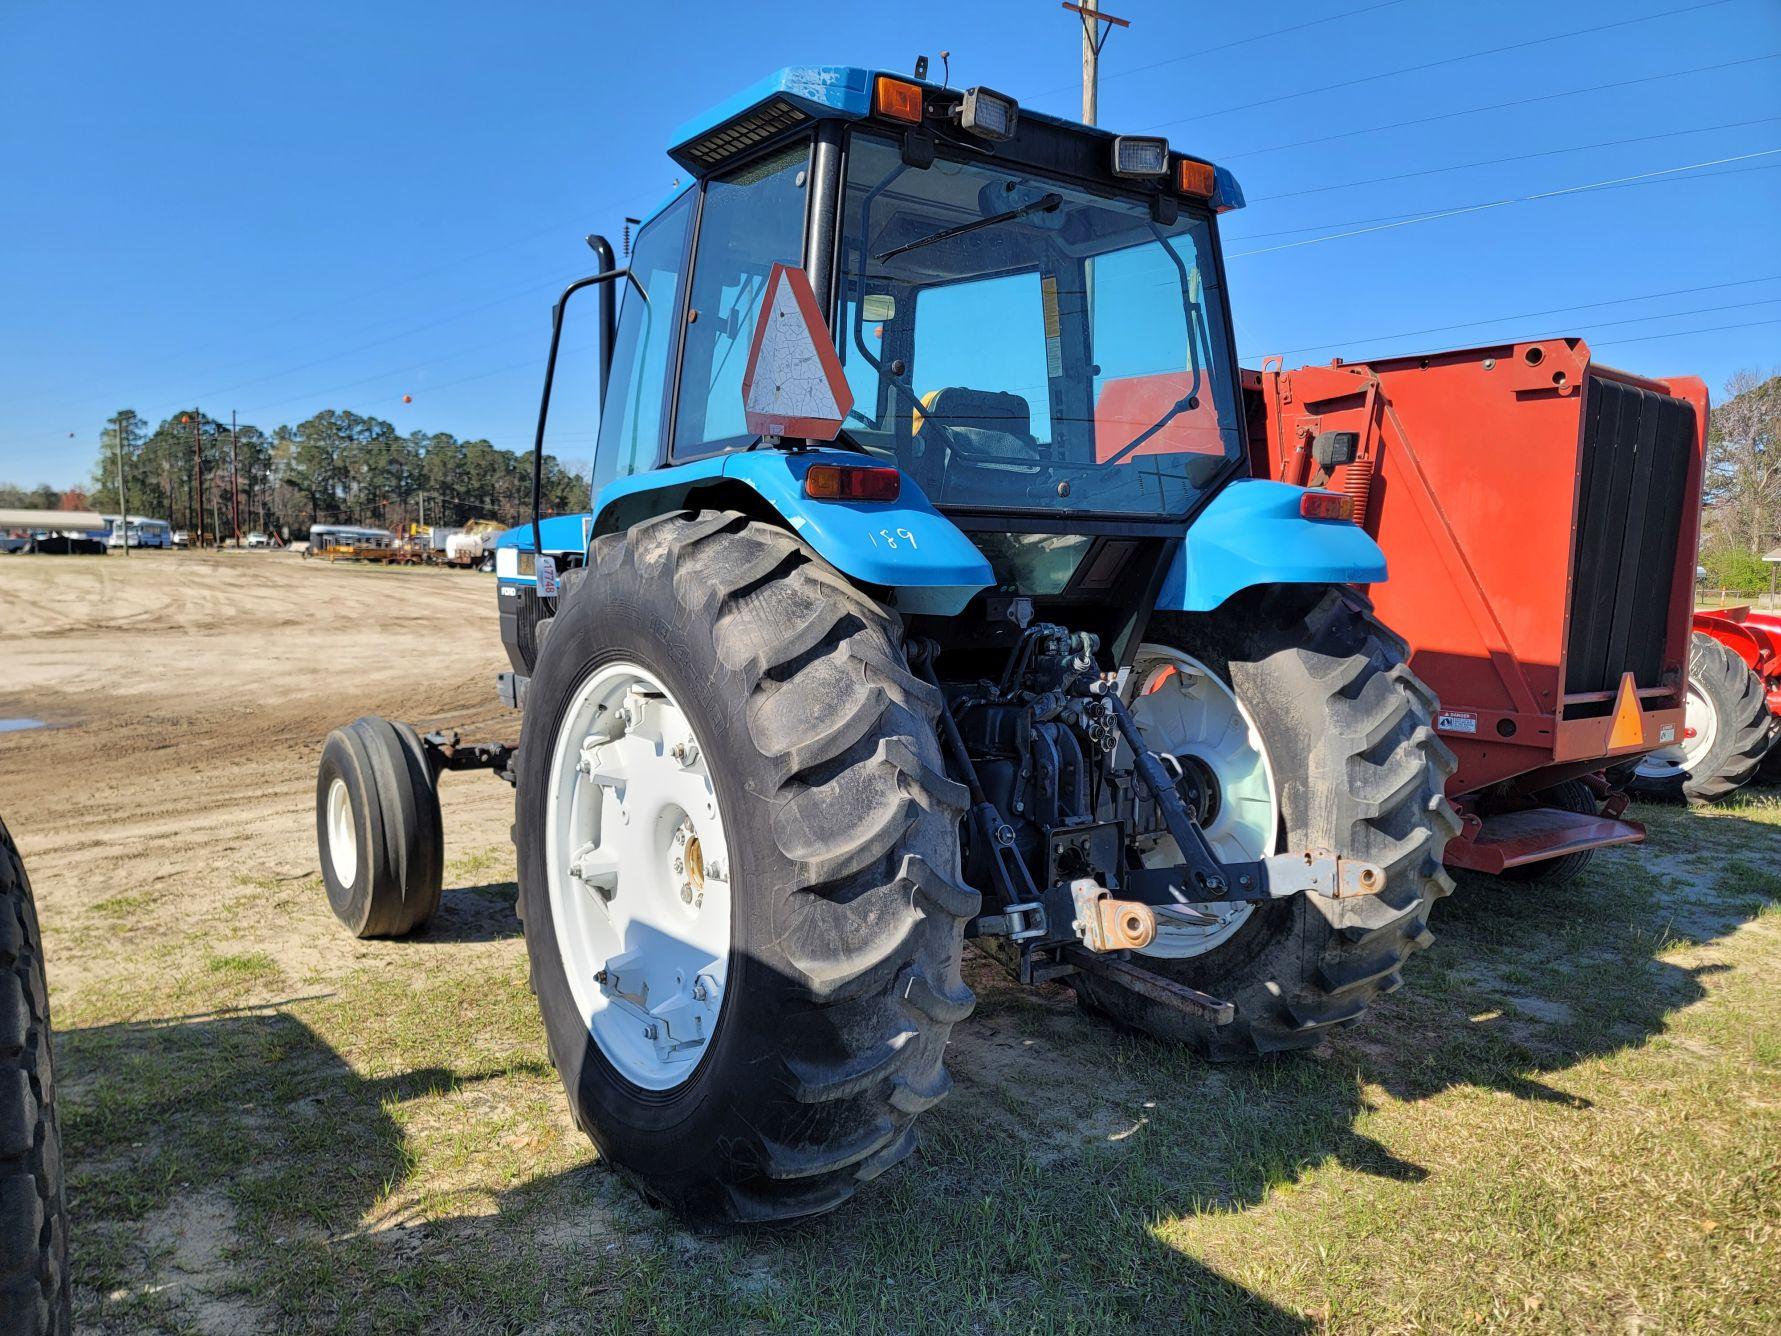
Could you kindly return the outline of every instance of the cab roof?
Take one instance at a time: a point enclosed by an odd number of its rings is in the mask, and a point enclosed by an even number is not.
[[[827,119],[860,120],[871,115],[874,79],[882,73],[939,94],[947,89],[894,72],[854,66],[806,65],[782,67],[683,123],[675,132],[669,154],[677,163],[698,175],[705,175],[730,156],[807,121]],[[1215,166],[1214,206],[1222,211],[1243,207],[1243,194],[1234,176],[1225,168]],[[1116,132],[1021,106],[1020,115],[1112,141]]]

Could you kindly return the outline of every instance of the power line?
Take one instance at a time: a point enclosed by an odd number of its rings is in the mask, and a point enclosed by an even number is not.
[[[1630,145],[1749,126],[1771,124],[1781,120],[1781,116],[1771,116],[1709,126],[1678,130],[1483,160],[1434,167],[1408,172],[1306,188],[1248,200],[1251,205],[1350,188],[1388,183],[1455,171],[1525,161],[1577,152]]]
[[[1597,182],[1495,200],[1413,216],[1403,219],[1246,251],[1228,253],[1227,259],[1243,258],[1322,243],[1522,203],[1540,201],[1632,182],[1668,176],[1705,167],[1781,154],[1780,147]]]
[[[1289,356],[1356,344],[1377,344],[1400,338],[1413,337],[1501,323],[1513,320],[1532,319],[1609,306],[1770,282],[1781,281],[1781,274],[1709,284],[1561,307],[1489,317],[1451,324],[1379,335],[1353,336],[1285,350],[1278,355]]]
[[[1748,308],[1781,302],[1781,296],[1750,301],[1693,308],[1672,312],[1651,314],[1569,327],[1565,332],[1531,336],[1535,338],[1565,337],[1597,329],[1615,328],[1630,324]],[[1432,329],[1324,343],[1284,351],[1280,356],[1294,356],[1307,352],[1356,344],[1375,345],[1388,343],[1396,339],[1472,326],[1503,323],[1507,321],[1560,313],[1576,307],[1507,316]],[[1252,354],[1242,353],[1239,360],[1248,360]],[[1367,358],[1356,357],[1348,360],[1363,361]],[[1641,300],[1636,298],[1627,298],[1622,301]],[[1597,303],[1589,305],[1604,305],[1613,303]],[[1516,341],[1525,341],[1518,335]]]
[[[1767,320],[1678,331],[1606,341],[1594,346],[1606,347],[1629,343],[1642,342],[1660,338],[1685,337],[1690,335],[1767,326],[1781,323],[1781,318]]]
[[[1143,129],[1153,130],[1247,110],[1326,92],[1335,91],[1422,71],[1501,54],[1580,36],[1594,36],[1607,31],[1720,6],[1732,0],[1703,0],[1697,4],[1556,34],[1552,34],[1498,47],[1490,48],[1293,92],[1155,123]]]
[[[1227,161],[1332,142],[1343,139],[1519,107],[1576,96],[1737,67],[1781,58],[1781,52],[1607,83],[1426,116],[1380,125],[1348,130],[1304,140],[1235,152],[1221,152],[1210,155],[1219,160]]]
[[[1212,47],[1198,47],[1189,54],[1162,60],[1101,76],[1101,82],[1130,77],[1140,73],[1190,60],[1199,60],[1208,55],[1363,14],[1400,4],[1406,0],[1379,0],[1379,2],[1286,27],[1233,40]],[[1060,92],[1075,91],[1078,85],[1074,83],[1029,94],[1030,99],[1036,100]]]
[[[1421,217],[1431,212],[1425,209],[1410,212],[1339,221],[1329,221],[1259,232],[1246,232],[1227,236],[1227,241],[1253,241],[1277,236],[1296,235],[1332,227],[1348,227],[1377,222],[1387,222]],[[1781,169],[1781,164],[1769,164],[1754,167],[1730,168],[1720,171],[1704,171],[1684,179],[1691,182],[1729,175],[1737,175]],[[1640,188],[1646,186],[1673,183],[1667,178],[1658,180],[1634,181],[1600,187],[1603,191]]]

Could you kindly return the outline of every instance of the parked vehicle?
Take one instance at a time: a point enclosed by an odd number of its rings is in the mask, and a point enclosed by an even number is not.
[[[124,517],[113,514],[104,516],[107,526],[106,544],[109,548],[120,549],[126,546],[133,548],[166,548],[173,545],[173,531],[167,521],[141,516],[129,516],[126,521]]]
[[[262,549],[267,548],[271,545],[268,535],[262,531],[251,531],[246,535],[245,546],[251,549]]]
[[[173,531],[171,536],[172,546],[176,548],[190,548],[192,544],[191,532],[181,529]]]
[[[1698,653],[1691,673],[1688,650],[1708,404],[1698,378],[1655,380],[1604,367],[1581,339],[1551,338],[1419,355],[1250,372],[1251,461],[1257,475],[1339,490],[1387,554],[1393,578],[1369,591],[1377,611],[1408,643],[1410,665],[1441,701],[1434,728],[1459,759],[1447,789],[1466,824],[1444,853],[1449,865],[1526,880],[1575,878],[1597,848],[1641,841],[1644,827],[1623,818],[1629,766],[1676,768],[1666,757],[1687,743],[1685,713],[1710,676]]]
[[[700,1222],[790,1219],[832,1208],[913,1150],[917,1119],[946,1094],[945,1043],[974,1001],[959,972],[967,936],[1024,982],[1065,982],[1091,1011],[1221,1059],[1305,1047],[1358,1018],[1429,939],[1429,908],[1452,887],[1441,854],[1460,822],[1442,792],[1455,764],[1401,642],[1349,586],[1386,579],[1380,546],[1345,517],[1342,495],[1250,477],[1216,218],[1243,201],[1229,173],[1166,145],[1037,114],[986,88],[961,92],[870,70],[785,69],[685,126],[671,152],[691,183],[640,227],[629,260],[571,286],[602,298],[604,412],[575,568],[558,566],[542,519],[497,586],[521,742],[475,744],[368,717],[329,735],[316,788],[318,848],[333,911],[358,936],[397,935],[424,926],[441,893],[440,773],[484,767],[515,781],[521,916],[549,1045],[579,1125],[652,1198]],[[538,440],[563,319],[559,302]],[[1153,378],[1187,368],[1160,396]]]

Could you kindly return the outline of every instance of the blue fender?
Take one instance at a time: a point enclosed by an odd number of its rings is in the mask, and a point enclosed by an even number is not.
[[[760,495],[819,556],[853,580],[889,588],[893,604],[903,612],[956,615],[976,593],[993,585],[995,577],[987,560],[956,525],[939,513],[906,474],[895,502],[851,502],[812,500],[803,494],[803,479],[810,467],[821,462],[856,467],[872,461],[852,452],[823,449],[793,452],[769,449],[725,453],[617,479],[602,488],[595,502],[592,535],[607,533],[679,504],[692,487],[721,478],[742,483]]]
[[[1371,536],[1349,521],[1308,519],[1300,513],[1300,499],[1306,489],[1276,481],[1248,479],[1231,483],[1211,501],[1189,529],[1164,578],[1156,608],[1163,611],[1210,611],[1242,589],[1268,584],[1373,583],[1387,578],[1386,556]]]

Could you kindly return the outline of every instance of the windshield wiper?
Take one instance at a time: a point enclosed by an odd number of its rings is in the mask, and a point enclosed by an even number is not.
[[[937,243],[1036,213],[1055,211],[1064,202],[1060,194],[1051,192],[1027,204],[998,214],[942,230],[876,255],[874,259],[879,262]]]

